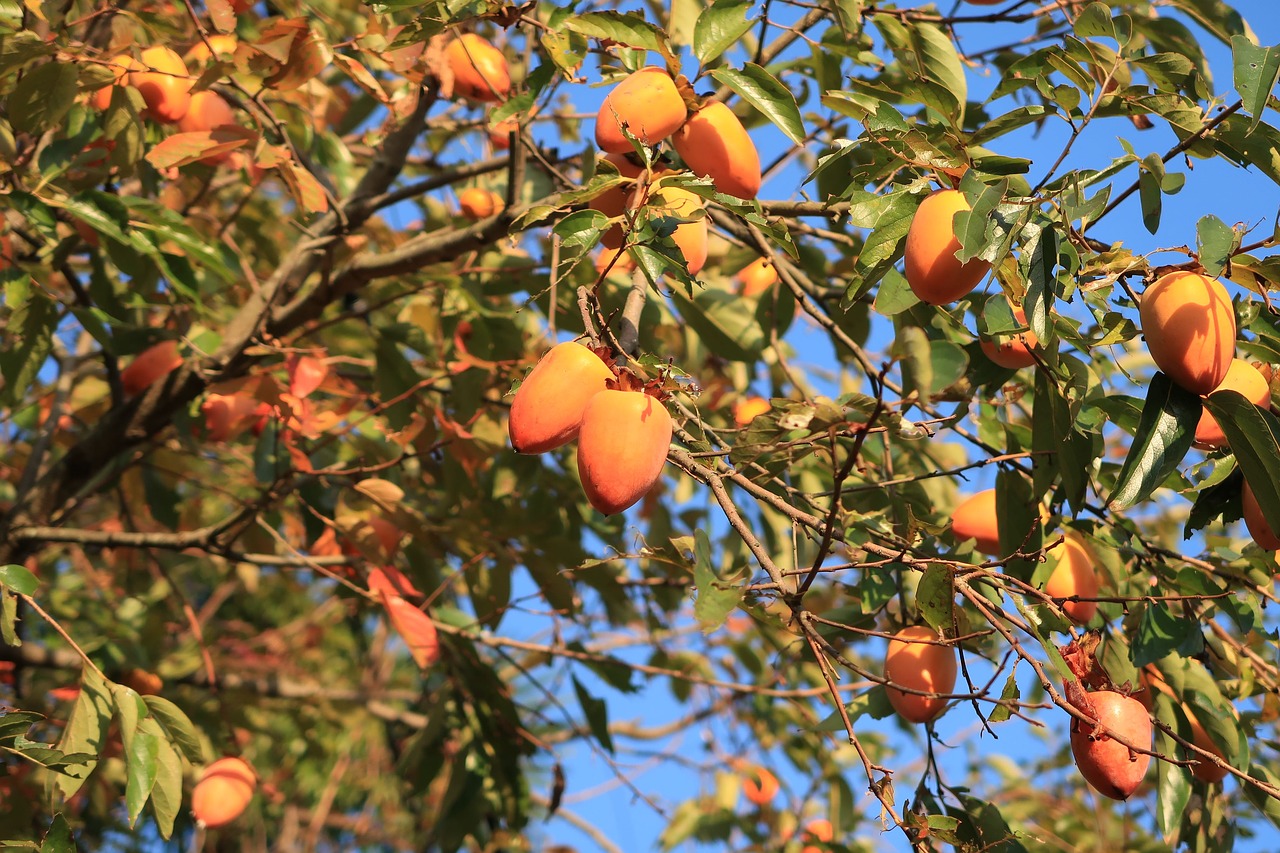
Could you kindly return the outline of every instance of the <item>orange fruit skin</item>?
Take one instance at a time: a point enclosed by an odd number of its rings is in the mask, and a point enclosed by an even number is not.
[[[237,124],[235,113],[226,100],[216,93],[208,90],[203,90],[192,95],[188,110],[177,123],[178,130],[182,132],[194,132],[211,131],[219,127]],[[212,165],[218,165],[229,161],[232,152],[227,151],[222,153],[204,157],[200,162]]]
[[[500,102],[510,93],[511,82],[506,59],[502,52],[481,36],[468,32],[453,41],[445,48],[445,58],[454,74],[454,93],[478,102]]]
[[[1158,368],[1184,389],[1203,395],[1210,393],[1222,383],[1232,362],[1236,336],[1235,316],[1229,295],[1218,281],[1195,273],[1176,271],[1160,278],[1142,293],[1139,309],[1142,328],[1148,350]]]
[[[1237,358],[1232,360],[1223,379],[1213,391],[1230,390],[1237,391],[1256,405],[1269,407],[1271,399],[1271,391],[1266,378],[1249,362]],[[1209,411],[1204,410],[1197,425],[1194,441],[1196,446],[1205,449],[1209,449],[1227,446],[1228,441],[1221,427]]]
[[[747,297],[756,297],[762,294],[779,281],[779,277],[776,269],[771,260],[764,258],[757,258],[737,273],[736,278],[740,285],[740,295]]]
[[[771,802],[776,796],[780,788],[779,782],[770,771],[762,767],[744,767],[743,789],[744,795],[748,801],[758,806],[762,806]]]
[[[678,224],[671,236],[686,261],[690,275],[695,275],[704,267],[707,257],[709,225],[705,218]],[[703,209],[703,201],[700,196],[690,191],[675,187],[664,187],[649,198],[649,205],[663,214],[684,218],[691,217]]]
[[[109,107],[114,86],[120,86],[129,85],[129,73],[134,70],[141,70],[141,65],[131,54],[122,54],[113,58],[108,64],[115,75],[115,83],[97,90],[90,96],[90,102],[98,111],[105,111]]]
[[[134,668],[124,672],[119,682],[141,695],[158,695],[163,687],[163,681],[160,676],[144,669]]]
[[[802,839],[806,841],[831,842],[834,837],[834,827],[828,819],[816,819],[806,823],[802,832]],[[813,845],[807,845],[802,849],[802,853],[822,853],[823,848]]]
[[[626,123],[629,131],[644,144],[653,145],[677,131],[686,120],[687,109],[672,79],[664,69],[651,65],[638,70],[619,83],[606,97],[598,112],[595,128],[595,141],[601,150],[611,153],[623,153],[632,150],[631,144],[622,133],[622,122]]]
[[[1277,536],[1265,519],[1255,494],[1246,480],[1244,486],[1242,496],[1243,514],[1247,529],[1257,545],[1267,551],[1275,551],[1280,549],[1280,536]]]
[[[978,550],[989,555],[998,556],[1000,551],[998,523],[996,513],[996,493],[994,489],[988,489],[974,494],[960,503],[953,512],[952,523],[952,531],[958,543],[971,538],[976,539],[976,546]]]
[[[1072,752],[1079,770],[1093,788],[1107,797],[1122,801],[1128,799],[1141,784],[1150,763],[1150,756],[1143,753],[1131,753],[1129,749],[1107,735],[1108,731],[1140,747],[1150,749],[1152,741],[1152,724],[1147,712],[1138,700],[1112,691],[1089,691],[1088,695],[1102,730],[1093,738],[1094,727],[1072,717],[1070,739]]]
[[[659,480],[671,442],[672,422],[666,407],[657,399],[639,391],[604,390],[591,397],[583,414],[579,435],[578,470],[588,501],[599,511],[607,515],[621,512],[639,501]]]
[[[1221,782],[1230,773],[1226,768],[1198,759],[1191,767],[1192,775],[1198,780],[1205,783],[1212,784]],[[1222,760],[1226,758],[1200,723],[1188,711],[1188,717],[1193,733],[1192,742],[1197,746],[1210,752]]]
[[[631,254],[621,247],[616,248],[603,248],[597,255],[594,262],[595,269],[598,275],[603,274],[607,268],[612,273],[626,274],[635,269],[636,265],[635,261]],[[612,261],[617,256],[617,262]]]
[[[1059,557],[1059,563],[1046,582],[1045,593],[1054,598],[1066,598],[1072,596],[1091,598],[1098,596],[1099,583],[1092,555],[1085,546],[1069,537],[1048,553]],[[1092,620],[1097,610],[1097,602],[1093,601],[1063,602],[1062,609],[1071,620],[1079,624],[1085,624]]]
[[[957,675],[957,664],[954,651],[949,647],[928,642],[937,640],[937,633],[924,625],[901,629],[889,643],[884,664],[887,692],[890,703],[901,717],[914,723],[925,723],[937,718],[949,701],[943,696],[928,697],[905,692],[895,686],[941,694],[950,694],[954,688]]]
[[[631,191],[632,184],[623,184],[606,190],[588,203],[590,207],[599,211],[611,219],[619,218],[628,208],[628,202]],[[638,178],[643,170],[634,164],[621,153],[607,154],[602,158],[617,167],[621,175],[626,178]],[[618,249],[624,244],[625,233],[621,224],[615,224],[601,236],[601,244],[608,249]]]
[[[256,788],[257,778],[251,767],[240,758],[228,757],[214,762],[203,771],[192,794],[192,812],[196,819],[209,828],[221,827],[233,821],[241,815],[247,807]]]
[[[753,396],[741,400],[736,403],[733,410],[734,421],[739,427],[744,427],[750,424],[754,418],[771,410],[771,403],[766,399],[759,396]]]
[[[505,209],[505,204],[501,196],[492,191],[473,187],[462,190],[459,194],[459,204],[462,215],[467,219],[474,222],[492,216]]]
[[[146,104],[146,115],[161,123],[175,124],[184,116],[190,105],[190,91],[193,83],[183,59],[169,47],[157,46],[143,50],[140,57],[140,65],[144,70],[134,70],[129,72],[129,84],[138,89]]]
[[[906,277],[912,290],[920,300],[929,304],[940,305],[958,300],[972,291],[989,271],[990,265],[985,261],[975,258],[962,264],[954,256],[961,246],[954,233],[953,218],[957,212],[970,210],[970,204],[959,190],[941,190],[933,193],[922,202],[911,223],[906,240],[904,260]]]
[[[188,62],[200,66],[208,63],[216,56],[231,55],[235,53],[238,45],[238,40],[236,35],[217,33],[207,35],[207,42],[203,40],[198,41],[187,51],[185,58]]]
[[[1037,362],[1031,350],[1039,345],[1038,337],[1031,330],[1014,335],[999,335],[993,339],[984,339],[980,341],[980,347],[984,353],[993,363],[1008,369],[1019,369],[1033,365]],[[1017,306],[1013,311],[1015,318],[1021,325],[1025,325],[1027,321],[1024,310]]]
[[[758,152],[742,123],[729,107],[720,102],[712,101],[691,115],[672,135],[673,146],[694,173],[711,179],[719,192],[745,199],[755,199],[762,181],[761,166]]]
[[[121,381],[125,397],[132,397],[142,392],[156,381],[181,365],[183,360],[178,351],[177,341],[168,340],[158,343],[139,354],[121,372]]]
[[[575,342],[559,343],[546,353],[517,390],[512,402],[508,424],[512,446],[519,453],[541,453],[564,445],[577,438],[588,403],[594,396],[605,391],[607,380],[614,378],[613,370],[591,350]]]

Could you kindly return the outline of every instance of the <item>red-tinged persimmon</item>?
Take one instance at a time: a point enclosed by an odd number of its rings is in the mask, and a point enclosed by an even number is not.
[[[946,695],[953,691],[957,675],[957,665],[955,653],[951,647],[939,644],[938,632],[925,626],[911,626],[901,630],[889,641],[884,664],[887,693],[891,705],[899,715],[910,722],[925,723],[935,719],[944,709],[948,701]],[[900,688],[937,694],[929,696],[906,692]]]
[[[1139,748],[1150,749],[1152,741],[1152,723],[1147,711],[1137,699],[1112,691],[1091,691],[1086,694],[1093,711],[1084,710],[1085,714],[1095,721],[1096,725],[1072,718],[1070,737],[1071,749],[1079,770],[1093,788],[1109,798],[1122,801],[1128,799],[1141,784],[1150,762],[1150,755],[1136,751],[1114,739],[1111,734]]]
[[[1243,487],[1242,500],[1243,516],[1248,530],[1255,543],[1264,550],[1269,551],[1280,550],[1280,539],[1265,518],[1254,492],[1246,479]]]
[[[718,192],[744,199],[753,199],[758,194],[762,180],[761,166],[758,151],[743,125],[731,108],[719,101],[709,101],[690,116],[672,135],[673,146],[691,170],[697,175],[711,178]]]
[[[507,62],[503,53],[483,37],[473,33],[466,33],[453,40],[445,49],[445,59],[451,70],[454,78],[453,93],[475,101],[490,103],[504,100],[511,90],[511,81]]]
[[[748,801],[757,806],[762,806],[772,802],[781,788],[775,775],[765,768],[743,764],[739,767],[742,774],[742,786],[744,795]]]
[[[922,202],[913,218],[906,238],[904,260],[906,278],[911,289],[921,301],[935,305],[950,303],[970,293],[990,269],[990,263],[976,258],[962,263],[955,257],[961,246],[955,235],[953,220],[955,214],[971,209],[965,195],[957,190],[940,190],[931,194]]]
[[[952,523],[952,533],[958,543],[974,538],[978,551],[997,557],[1000,552],[998,523],[996,513],[996,489],[986,489],[965,499],[953,510]]]
[[[203,90],[192,95],[186,112],[177,123],[178,130],[183,133],[212,131],[218,128],[238,125],[234,111],[228,102],[215,92],[207,90]],[[230,160],[230,151],[201,158],[200,162],[212,165],[219,165]]]
[[[126,397],[131,397],[139,394],[155,382],[179,367],[183,363],[176,340],[166,340],[154,345],[136,356],[121,372],[120,376],[123,390]]]
[[[1235,315],[1230,297],[1221,283],[1204,275],[1185,271],[1176,271],[1164,275],[1142,293],[1139,308],[1142,331],[1150,354],[1157,367],[1179,386],[1200,395],[1209,394],[1223,382],[1232,363],[1236,337]]]
[[[224,826],[235,820],[244,812],[252,798],[257,785],[257,776],[248,763],[238,757],[225,757],[214,762],[203,770],[192,794],[192,812],[196,820],[208,828],[216,828]]]
[[[658,482],[672,441],[672,422],[668,411],[660,400],[641,391],[603,390],[591,397],[583,414],[579,436],[578,469],[586,496],[594,508],[608,516],[623,511],[638,501]]]
[[[802,840],[809,842],[831,842],[834,838],[834,828],[830,820],[824,818],[812,820],[806,823],[802,831]],[[806,844],[801,853],[822,853],[824,848],[814,844]]]
[[[1258,406],[1269,407],[1271,399],[1271,393],[1268,381],[1259,370],[1247,361],[1235,358],[1231,362],[1223,379],[1212,393],[1227,390],[1236,391]],[[1196,428],[1194,440],[1196,446],[1205,449],[1209,449],[1227,446],[1228,441],[1221,427],[1206,407],[1202,413]]]
[[[649,66],[634,72],[614,87],[601,105],[596,119],[595,137],[598,148],[611,153],[623,153],[633,150],[631,142],[623,135],[622,128],[625,123],[629,132],[646,145],[653,145],[677,131],[687,118],[687,108],[675,83],[665,69]]]
[[[1099,582],[1095,566],[1096,560],[1084,545],[1072,537],[1068,537],[1060,544],[1046,553],[1058,559],[1058,564],[1046,582],[1045,593],[1051,597],[1061,599],[1078,596],[1084,599],[1096,598],[1099,590]],[[1074,623],[1083,624],[1090,622],[1097,610],[1097,601],[1067,601],[1062,604],[1062,610]]]
[[[430,617],[424,612],[397,594],[389,593],[385,588],[379,590],[379,595],[388,614],[393,627],[405,642],[414,661],[420,669],[426,670],[438,661],[440,654],[438,632]]]
[[[594,352],[575,341],[559,343],[544,355],[517,390],[512,401],[508,424],[512,447],[519,453],[540,453],[565,445],[578,436],[588,402],[597,394],[605,390],[607,381],[614,377],[614,371]]]
[[[189,108],[191,99],[190,90],[194,83],[182,58],[172,49],[161,45],[144,49],[139,58],[140,69],[129,71],[129,84],[138,89],[146,105],[145,115],[161,123],[175,124],[183,117]]]

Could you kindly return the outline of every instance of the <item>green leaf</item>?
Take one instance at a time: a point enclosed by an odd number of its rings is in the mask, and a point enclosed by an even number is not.
[[[1161,176],[1145,168],[1140,171],[1139,178],[1139,191],[1142,213],[1142,220],[1144,225],[1151,234],[1156,234],[1159,228],[1162,210]]]
[[[1103,38],[1115,40],[1116,36],[1111,10],[1106,4],[1095,2],[1090,4],[1081,11],[1074,22],[1074,33],[1082,40],[1087,40],[1093,38]]]
[[[36,136],[57,125],[72,108],[77,93],[78,63],[61,61],[51,61],[34,68],[24,75],[7,99],[8,116],[14,130],[29,133]]]
[[[911,288],[905,277],[894,268],[887,272],[876,293],[873,304],[874,311],[884,316],[892,317],[919,303],[919,299]]]
[[[151,803],[161,837],[167,840],[171,837],[176,818],[181,810],[183,789],[182,764],[178,753],[166,739],[159,739],[156,763],[156,774],[151,794]],[[147,719],[148,724],[154,720]]]
[[[588,13],[568,17],[563,24],[565,28],[590,38],[606,39],[632,47],[666,54],[666,38],[664,33],[638,15],[605,11]]]
[[[1166,838],[1171,837],[1180,825],[1191,794],[1190,775],[1186,768],[1166,762],[1157,761],[1157,827]],[[1176,718],[1172,701],[1165,695],[1157,690],[1154,697],[1154,716],[1166,725],[1176,729]],[[1173,739],[1157,727],[1155,734],[1155,750],[1162,755],[1179,755],[1180,749]]]
[[[963,124],[964,110],[967,100],[967,83],[962,62],[951,37],[936,24],[916,22],[910,28],[911,40],[910,45],[917,59],[917,69],[922,77],[940,84],[942,89],[954,96],[955,112],[949,117],[958,126]]]
[[[1012,701],[1021,698],[1016,679],[1016,673],[1011,672],[1006,681],[1001,694],[1001,700]],[[988,722],[1004,722],[1011,718],[1011,712],[1008,705],[1001,704],[995,707],[988,717]]]
[[[16,633],[17,603],[17,596],[0,586],[0,638],[6,645],[14,647],[21,646],[22,642]]]
[[[751,363],[756,362],[767,343],[750,302],[726,291],[708,289],[698,293],[691,299],[677,290],[671,293],[672,300],[680,314],[699,336],[704,344],[712,353],[727,360]]]
[[[1202,409],[1199,396],[1174,384],[1163,372],[1156,372],[1150,384],[1138,429],[1108,502],[1108,508],[1113,511],[1123,510],[1147,498],[1176,468],[1191,446]],[[1280,510],[1280,495],[1276,506]]]
[[[94,756],[79,775],[61,775],[55,781],[64,797],[70,797],[76,793],[97,764],[97,758],[105,747],[105,741],[109,725],[113,715],[113,699],[108,685],[97,672],[88,666],[83,671],[80,683],[80,693],[73,707],[62,735],[56,747],[65,753],[86,753]]]
[[[1220,425],[1269,526],[1274,530],[1280,530],[1280,422],[1269,412],[1255,405],[1236,390],[1216,391],[1207,397],[1204,404]]]
[[[1133,662],[1136,667],[1155,662],[1174,652],[1186,657],[1197,654],[1203,649],[1204,639],[1198,622],[1182,616],[1175,615],[1164,602],[1148,602],[1141,617],[1138,632],[1132,645]]]
[[[39,580],[28,570],[22,566],[14,564],[0,566],[0,585],[18,594],[25,595],[32,595],[37,591]]]
[[[1251,133],[1257,127],[1271,94],[1280,78],[1280,46],[1264,48],[1259,46],[1243,35],[1235,35],[1231,39],[1234,69],[1234,85],[1243,102],[1245,111],[1253,118],[1247,133]]]
[[[1198,258],[1205,269],[1208,276],[1216,279],[1221,276],[1232,254],[1239,245],[1239,236],[1237,232],[1216,216],[1211,214],[1203,217],[1197,222],[1197,240]]]
[[[1058,264],[1058,241],[1056,230],[1050,225],[1043,226],[1029,225],[1024,229],[1023,251],[1019,257],[1019,265],[1026,268],[1021,270],[1028,285],[1023,307],[1030,327],[1047,351],[1052,350],[1051,342],[1053,338],[1052,312],[1055,295],[1055,269]]]
[[[58,813],[54,817],[47,832],[41,842],[40,853],[75,853],[78,849],[69,825],[62,814]]]
[[[576,694],[591,732],[597,740],[606,750],[612,754],[614,750],[608,726],[608,719],[607,706],[604,700],[592,696],[574,675],[572,678]]]
[[[934,563],[930,565],[921,579],[917,591],[916,604],[922,616],[931,627],[937,629],[951,627],[954,621],[954,601],[955,595],[954,576],[949,566]]]
[[[694,613],[705,633],[720,626],[742,601],[743,592],[740,586],[721,581],[711,564],[710,543],[704,530],[698,529],[695,534],[695,555],[694,578],[697,591]]]
[[[804,145],[806,136],[800,113],[793,94],[764,68],[753,63],[746,63],[742,70],[719,68],[712,72],[712,76],[720,83],[727,86],[771,120],[796,145]]]
[[[1246,784],[1242,787],[1247,798],[1262,814],[1276,826],[1280,828],[1280,801],[1272,797],[1265,791],[1255,785]],[[1267,783],[1274,787],[1280,787],[1280,776],[1259,761],[1251,765],[1249,769],[1249,775]]]
[[[932,383],[932,364],[930,343],[923,329],[911,324],[899,330],[891,349],[891,354],[902,362],[902,383],[904,396],[914,393],[919,399],[928,399]]]
[[[845,708],[851,723],[856,723],[861,716],[868,715],[874,719],[884,719],[895,712],[889,701],[887,692],[883,684],[877,684],[876,686],[854,698]],[[844,731],[845,725],[839,711],[833,711],[811,730],[825,732]]]
[[[752,27],[755,22],[746,15],[753,4],[739,0],[718,0],[698,15],[693,37],[693,50],[700,64],[705,66],[717,59],[728,49],[740,40]]]
[[[140,725],[134,733],[126,755],[126,804],[130,829],[134,827],[137,819],[149,798],[156,779],[157,771],[157,760],[160,749],[160,737],[158,725],[152,720],[150,726]]]
[[[164,697],[153,695],[142,696],[150,715],[166,732],[168,738],[186,757],[188,761],[195,765],[203,764],[207,759],[200,739],[192,722],[178,706]]]

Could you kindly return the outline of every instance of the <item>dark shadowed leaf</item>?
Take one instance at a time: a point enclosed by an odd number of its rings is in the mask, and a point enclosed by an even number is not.
[[[1150,383],[1140,422],[1114,489],[1108,499],[1108,507],[1116,511],[1125,509],[1148,497],[1180,463],[1194,440],[1194,433],[1202,409],[1199,397],[1175,384],[1163,372],[1156,372]]]

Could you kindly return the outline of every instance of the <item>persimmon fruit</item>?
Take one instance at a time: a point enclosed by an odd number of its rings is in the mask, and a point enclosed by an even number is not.
[[[198,821],[208,828],[217,828],[231,823],[243,813],[251,800],[257,785],[257,778],[252,768],[242,759],[235,757],[225,757],[214,762],[204,769],[194,789],[192,797],[192,813]]]
[[[230,56],[236,52],[238,45],[238,39],[234,34],[212,33],[205,38],[196,42],[186,53],[184,59],[193,65],[202,66],[210,62],[216,57]]]
[[[211,131],[219,127],[236,126],[237,122],[234,111],[228,102],[214,91],[203,90],[192,95],[188,109],[177,124],[178,130],[185,133]],[[222,152],[201,158],[200,162],[212,165],[217,165],[230,161],[231,151]]]
[[[742,769],[743,777],[742,781],[743,793],[747,800],[757,806],[762,806],[771,802],[776,796],[781,787],[775,775],[763,767],[743,765]]]
[[[779,281],[779,275],[771,259],[763,258],[757,258],[737,273],[736,278],[740,286],[739,294],[746,297],[758,297]]]
[[[999,527],[996,512],[996,489],[988,489],[976,493],[963,500],[954,510],[952,516],[952,533],[959,543],[971,538],[976,540],[976,547],[980,552],[999,557],[1000,547]]]
[[[990,270],[990,263],[977,258],[962,263],[954,257],[962,247],[954,232],[953,218],[957,213],[972,209],[964,194],[956,189],[938,190],[925,198],[914,215],[906,237],[904,261],[906,278],[911,289],[920,300],[929,304],[940,305],[955,301],[970,293]]]
[[[183,117],[189,108],[191,99],[190,90],[194,83],[182,58],[172,49],[161,45],[144,49],[139,58],[140,67],[129,72],[128,83],[140,92],[146,105],[145,115],[161,123],[175,124]]]
[[[1096,597],[1100,587],[1093,556],[1084,545],[1072,537],[1066,537],[1063,542],[1049,551],[1048,555],[1057,557],[1059,562],[1047,580],[1044,591],[1051,597],[1060,599],[1075,596],[1088,599]],[[1062,610],[1074,623],[1083,624],[1090,622],[1097,611],[1097,601],[1067,601],[1062,604]]]
[[[254,426],[260,416],[259,407],[261,402],[248,393],[225,394],[209,393],[201,406],[201,412],[204,417],[206,437],[211,442],[224,442],[233,440]]]
[[[801,834],[802,840],[822,843],[831,842],[834,838],[834,828],[830,820],[823,818],[809,821],[805,824]],[[813,844],[808,844],[802,848],[802,853],[822,853],[823,848]]]
[[[1256,405],[1268,407],[1271,399],[1270,387],[1266,378],[1251,364],[1243,359],[1233,358],[1223,379],[1214,389],[1212,393],[1225,390],[1234,390]],[[1212,414],[1206,408],[1202,413],[1196,428],[1194,440],[1196,446],[1205,449],[1217,448],[1227,446],[1228,441],[1221,427]]]
[[[606,390],[606,382],[615,376],[611,367],[590,349],[576,342],[570,341],[558,344],[544,355],[517,390],[512,401],[508,422],[509,434],[513,448],[519,453],[541,453],[567,444],[578,436],[587,405],[594,396]]]
[[[758,416],[766,413],[771,410],[770,401],[760,396],[751,396],[738,401],[734,406],[733,411],[734,422],[737,426],[744,427],[748,425]]]
[[[1141,748],[1150,749],[1152,741],[1152,723],[1146,710],[1137,699],[1112,691],[1088,691],[1087,696],[1093,710],[1080,709],[1097,722],[1097,726],[1071,718],[1070,744],[1078,769],[1093,788],[1111,799],[1126,801],[1141,784],[1150,763],[1150,755],[1136,752],[1112,738],[1113,734]]]
[[[631,183],[624,183],[607,189],[590,201],[589,206],[611,219],[616,219],[622,216],[628,208],[628,203],[633,187]],[[632,162],[624,154],[612,153],[601,158],[615,166],[623,178],[636,179],[644,170]],[[625,233],[621,223],[615,223],[601,236],[601,243],[607,249],[619,249],[625,241]]]
[[[586,496],[593,507],[607,515],[621,512],[639,501],[658,481],[665,463],[671,440],[672,422],[668,411],[660,400],[643,392],[607,389],[592,396],[583,413],[578,440],[578,470]]]
[[[493,216],[505,209],[505,203],[502,197],[494,191],[473,187],[462,190],[458,196],[461,213],[467,219],[473,222]]]
[[[653,145],[677,131],[685,123],[687,108],[674,81],[664,68],[649,66],[636,71],[616,85],[605,98],[597,115],[595,130],[596,143],[601,150],[611,153],[623,153],[633,150],[632,145],[622,133],[624,123],[632,135],[646,145]]]
[[[926,723],[936,718],[949,702],[945,695],[952,693],[957,675],[957,663],[954,651],[949,646],[937,644],[938,634],[927,626],[913,626],[902,629],[889,642],[884,663],[884,674],[888,698],[895,711],[906,720],[917,723]],[[901,688],[942,695],[928,696],[905,692]]]
[[[993,338],[980,340],[980,347],[989,360],[1002,367],[1009,369],[1019,369],[1036,364],[1036,359],[1032,352],[1039,344],[1038,337],[1029,330],[1012,335],[997,335]],[[1013,312],[1016,321],[1021,325],[1026,325],[1027,321],[1024,310],[1020,307],[1014,307]]]
[[[719,192],[744,199],[753,199],[758,194],[762,180],[759,154],[747,131],[731,108],[721,102],[709,101],[690,116],[672,135],[672,144],[691,171],[697,175],[710,178]]]
[[[1142,329],[1148,350],[1157,367],[1183,389],[1202,395],[1210,393],[1222,383],[1232,362],[1236,336],[1235,315],[1229,295],[1220,282],[1205,275],[1184,271],[1165,274],[1141,294],[1139,310]]]
[[[672,216],[687,220],[678,224],[670,236],[686,261],[690,275],[696,275],[704,267],[708,254],[709,228],[705,217],[695,218],[705,207],[701,197],[691,191],[676,187],[662,187],[650,196],[648,203],[650,210],[664,216]]]
[[[1221,783],[1229,773],[1228,769],[1205,760],[1197,756],[1191,755],[1195,760],[1191,767],[1192,774],[1197,780],[1209,784]],[[1200,723],[1184,704],[1184,710],[1187,714],[1192,732],[1192,741],[1194,745],[1211,753],[1220,759],[1225,760],[1225,756]]]
[[[109,85],[95,91],[90,97],[90,103],[99,111],[106,111],[110,104],[114,87],[130,85],[129,79],[132,71],[137,70],[142,70],[142,66],[135,57],[126,53],[112,58],[107,64],[114,75],[114,82]]]
[[[474,101],[488,103],[503,101],[510,92],[511,82],[507,61],[503,53],[482,36],[472,33],[466,33],[453,40],[445,49],[444,55],[454,78],[454,93]]]
[[[142,392],[156,381],[179,367],[183,362],[176,340],[167,340],[156,344],[137,355],[121,372],[120,376],[123,390],[126,397],[132,397]]]
[[[1270,551],[1280,550],[1280,539],[1265,518],[1252,488],[1246,479],[1243,487],[1242,496],[1243,515],[1247,529],[1256,544],[1264,550]]]

